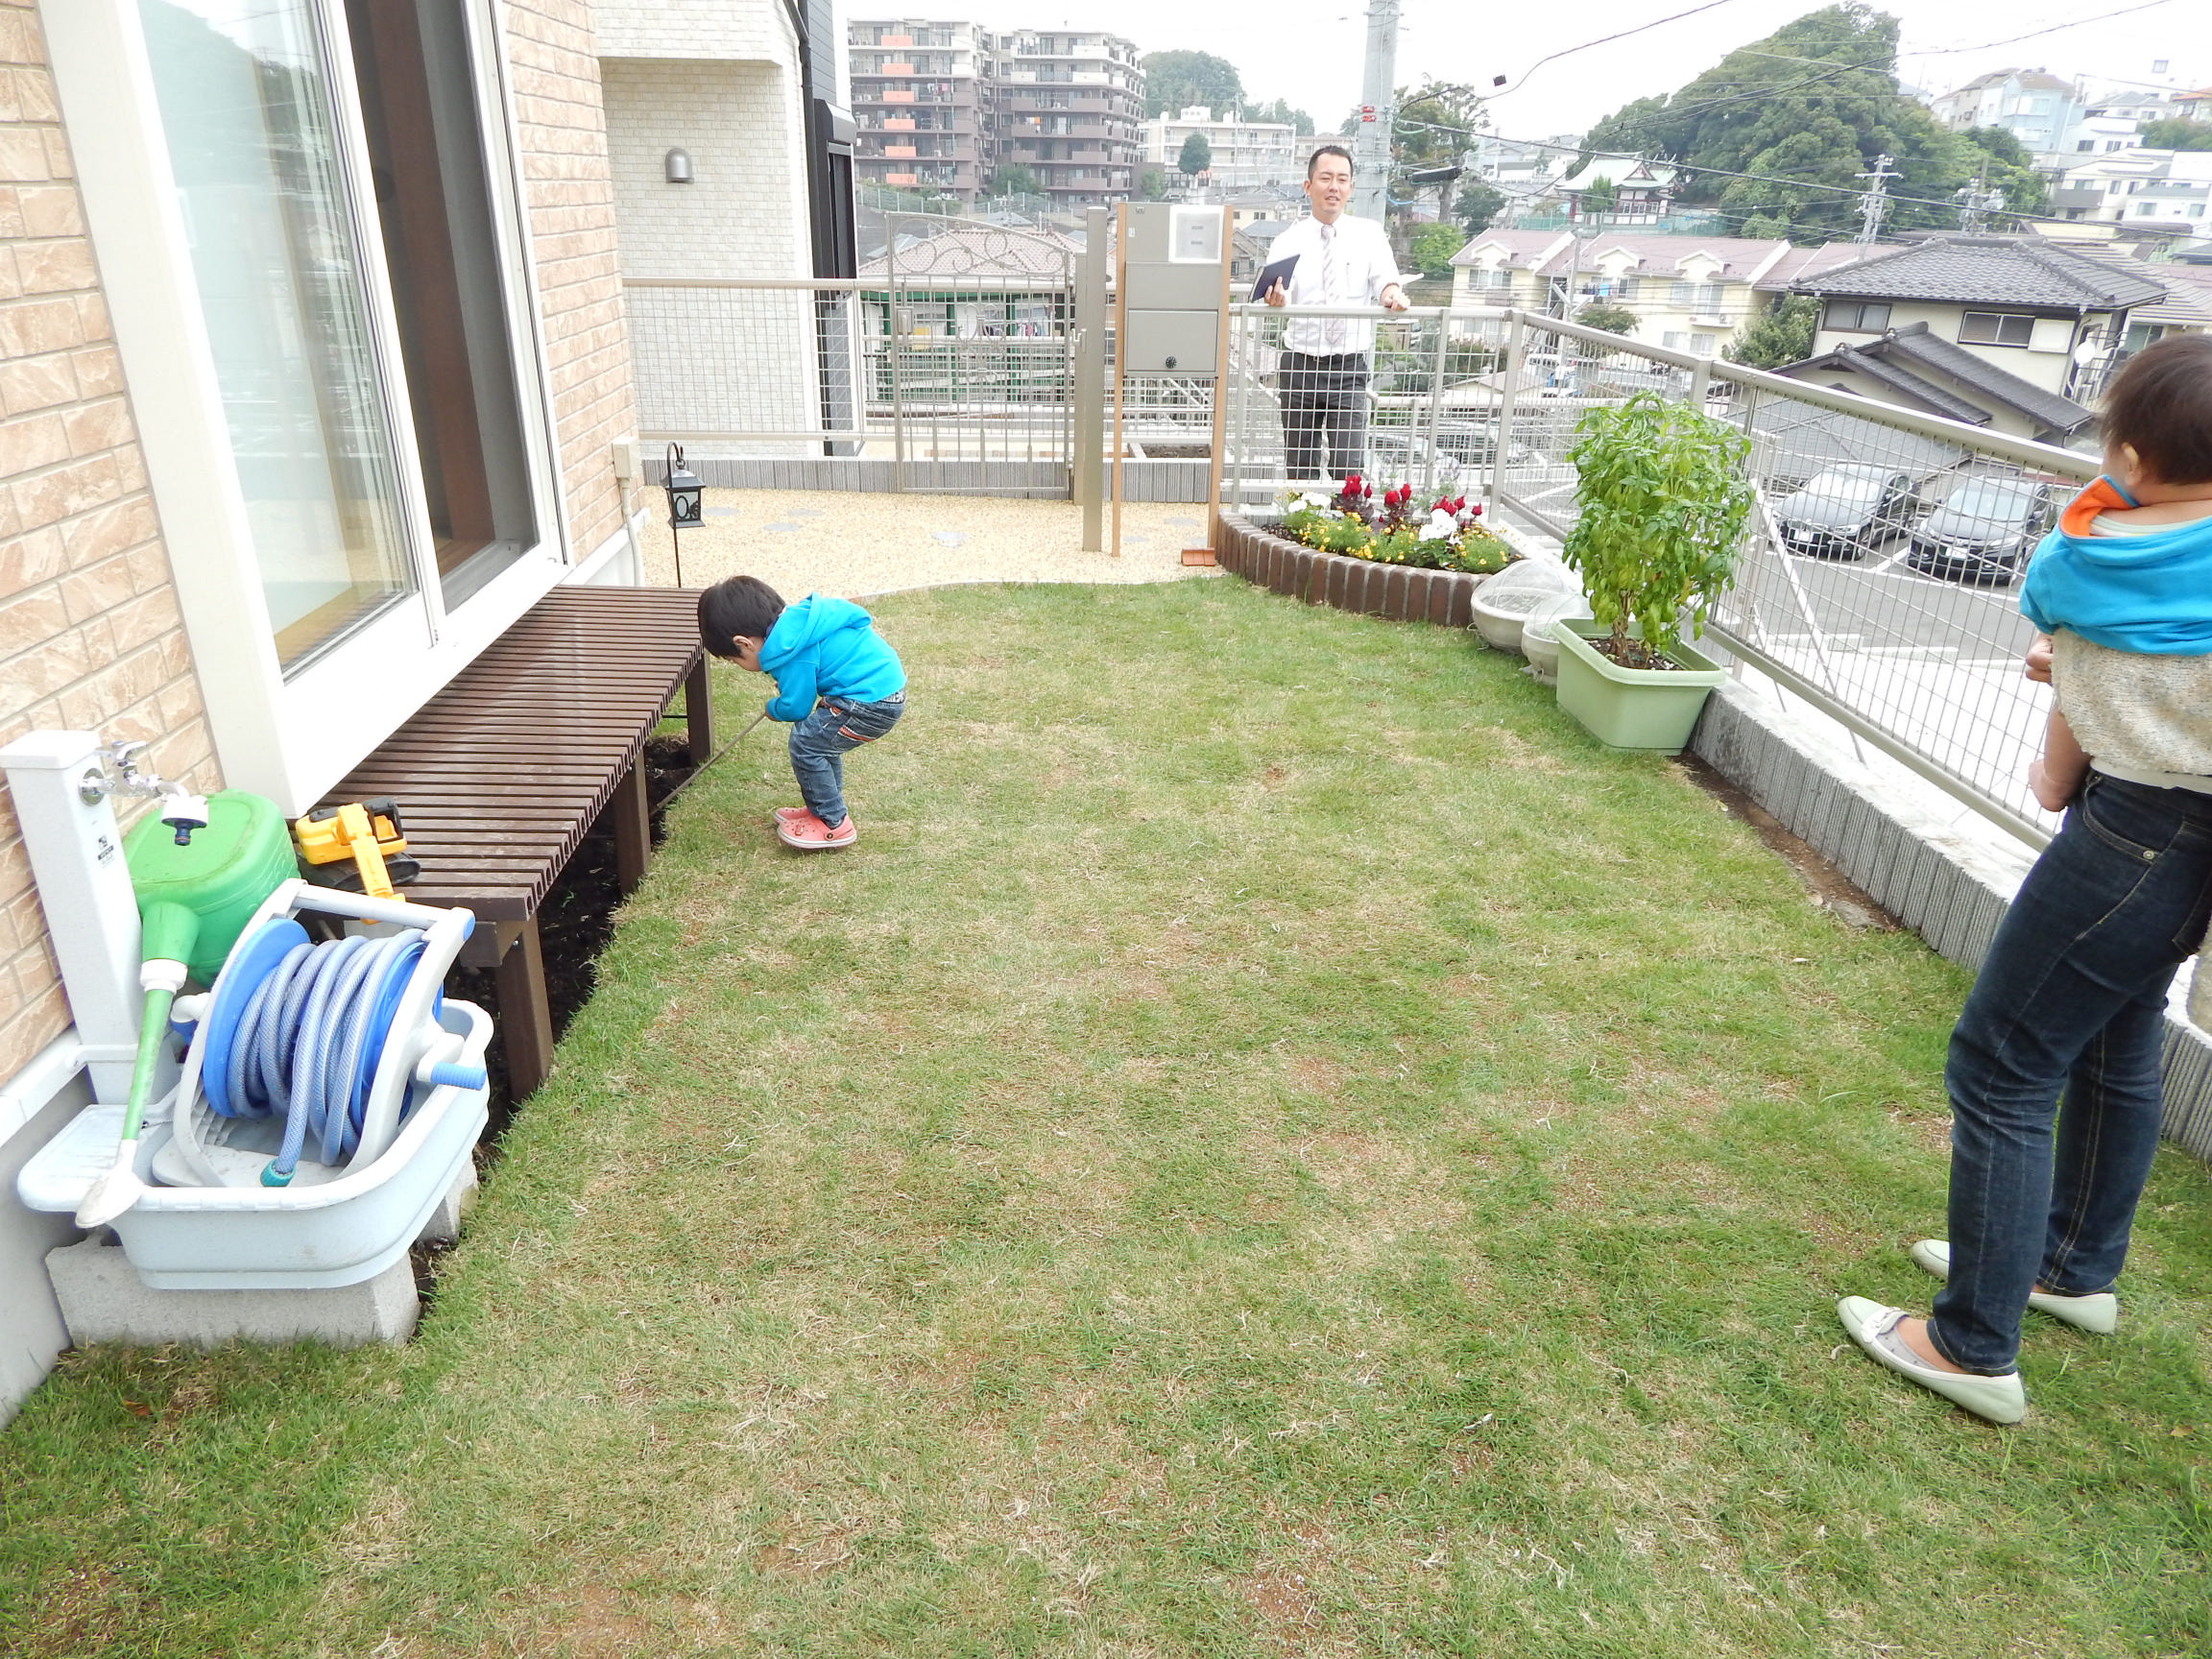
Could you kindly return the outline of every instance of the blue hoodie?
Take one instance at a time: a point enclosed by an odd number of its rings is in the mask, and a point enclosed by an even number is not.
[[[845,599],[810,594],[782,611],[760,648],[759,666],[776,681],[777,694],[765,707],[770,718],[788,723],[803,720],[813,709],[819,695],[860,704],[881,701],[905,688],[905,675],[897,655],[873,628],[869,613]]]

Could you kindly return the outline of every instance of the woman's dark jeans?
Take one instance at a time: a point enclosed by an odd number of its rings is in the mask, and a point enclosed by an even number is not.
[[[2033,867],[1998,929],[1951,1040],[1944,1079],[1954,1111],[1949,1202],[1951,1267],[1929,1328],[1936,1348],[1967,1371],[1999,1376],[2014,1369],[2026,1299],[2034,1286],[2069,1295],[2111,1289],[2126,1257],[2132,1215],[2155,1151],[2161,1118],[2159,1071],[2167,990],[2177,968],[2200,944],[2212,900],[2212,795],[2140,785],[2093,773],[2059,831]]]
[[[857,703],[825,696],[808,715],[793,727],[787,745],[794,775],[807,809],[833,830],[845,821],[848,813],[842,792],[842,756],[887,733],[904,711],[905,692],[876,703]]]

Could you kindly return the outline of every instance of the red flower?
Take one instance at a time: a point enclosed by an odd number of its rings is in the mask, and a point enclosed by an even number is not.
[[[1483,512],[1483,507],[1479,504],[1476,504],[1471,511],[1472,516],[1478,517],[1481,516]]]

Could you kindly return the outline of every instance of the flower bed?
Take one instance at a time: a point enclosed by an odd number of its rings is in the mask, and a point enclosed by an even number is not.
[[[1425,621],[1444,626],[1464,627],[1472,625],[1474,594],[1492,572],[1428,568],[1338,554],[1306,545],[1282,533],[1279,527],[1223,512],[1215,543],[1218,565],[1272,591],[1342,610],[1362,613],[1392,620]],[[1526,557],[1510,530],[1492,525],[1484,532],[1507,548],[1508,562]]]

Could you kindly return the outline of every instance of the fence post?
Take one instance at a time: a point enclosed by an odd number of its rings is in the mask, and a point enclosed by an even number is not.
[[[1447,359],[1451,324],[1449,307],[1440,311],[1436,321],[1438,337],[1430,391],[1430,430],[1424,488],[1424,493],[1437,490],[1438,450],[1447,370]]]
[[[901,342],[902,309],[897,267],[898,232],[896,216],[887,214],[885,250],[887,281],[886,344],[892,405],[894,449],[893,493],[903,493],[906,487],[905,469],[905,442],[901,363],[902,353]]]
[[[1697,362],[1692,375],[1689,400],[1702,413],[1708,391],[1714,363],[1711,357],[1702,357]]]
[[[1503,488],[1506,456],[1525,349],[1525,325],[1522,312],[1516,307],[1511,313],[1504,359],[1501,371],[1497,428],[1494,442],[1487,509],[1494,516],[1502,513]]]
[[[1085,212],[1085,243],[1078,271],[1076,297],[1076,349],[1072,392],[1074,407],[1073,493],[1083,506],[1083,551],[1103,550],[1103,470],[1107,243],[1108,209],[1094,205]]]

